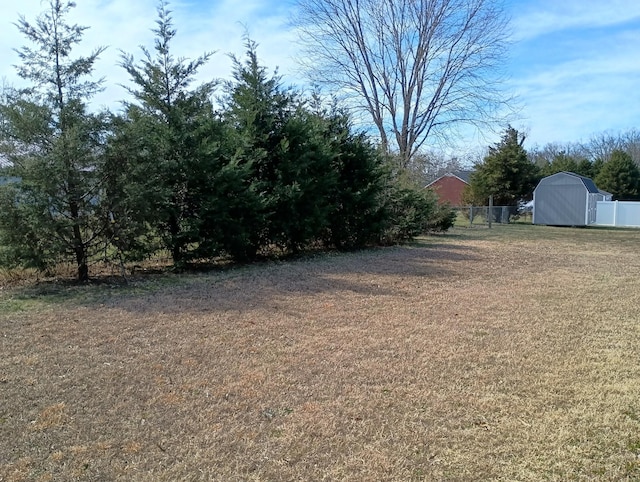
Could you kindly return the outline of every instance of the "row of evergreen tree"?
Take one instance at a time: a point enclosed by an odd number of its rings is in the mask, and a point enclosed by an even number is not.
[[[565,171],[572,172],[593,179],[598,188],[612,194],[614,200],[633,201],[640,199],[640,169],[629,153],[624,150],[616,148],[612,150],[606,161],[602,158],[597,158],[592,162],[587,159],[574,157],[562,152],[555,155],[550,162],[543,164],[540,170],[542,177]]]
[[[640,200],[640,170],[629,153],[619,149],[613,149],[607,159],[597,158],[593,162],[583,157],[567,154],[562,151],[555,153],[550,160],[529,155],[524,147],[525,135],[510,126],[504,131],[501,141],[490,147],[482,162],[476,163],[473,173],[463,195],[463,202],[468,205],[486,205],[488,197],[493,196],[494,205],[509,206],[517,206],[520,202],[532,199],[534,190],[541,178],[563,171],[571,172],[594,179],[598,188],[611,193],[615,200]]]
[[[140,60],[123,53],[121,63],[132,81],[122,113],[90,112],[87,104],[102,85],[89,76],[102,48],[85,57],[71,58],[72,47],[80,41],[85,27],[67,24],[66,17],[73,4],[59,0],[50,0],[49,7],[33,24],[22,17],[16,25],[35,47],[21,47],[18,74],[32,84],[29,89],[5,89],[0,107],[0,146],[6,183],[0,188],[0,262],[6,266],[32,266],[43,270],[71,258],[77,265],[79,280],[88,280],[91,263],[100,258],[138,260],[166,251],[176,266],[223,256],[245,263],[268,251],[290,254],[311,247],[350,249],[374,244],[399,242],[433,229],[447,229],[454,221],[450,210],[438,206],[433,194],[404,182],[402,175],[365,135],[354,131],[346,112],[333,103],[327,107],[317,96],[308,97],[282,86],[278,74],[269,75],[258,59],[256,44],[248,39],[245,59],[233,58],[233,80],[194,85],[198,69],[209,60],[210,53],[191,61],[173,56],[170,45],[176,33],[166,2],[159,4],[154,51],[143,50]]]

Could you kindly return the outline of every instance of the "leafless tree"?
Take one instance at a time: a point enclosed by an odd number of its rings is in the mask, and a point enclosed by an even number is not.
[[[541,147],[537,145],[527,150],[530,161],[539,167],[543,168],[557,159],[561,157],[570,158],[578,162],[584,159],[591,159],[591,153],[584,145],[577,143],[559,143],[555,142],[546,144]]]
[[[622,141],[621,136],[608,132],[604,132],[599,134],[593,135],[585,145],[585,149],[589,152],[592,161],[599,160],[606,162],[610,160],[611,154],[614,150],[625,150]]]
[[[447,173],[463,170],[465,166],[464,160],[457,157],[448,156],[444,153],[436,151],[422,151],[411,158],[405,167],[412,180],[418,184],[424,186],[441,176]]]
[[[640,132],[636,129],[632,129],[621,134],[621,143],[623,144],[625,152],[627,152],[632,158],[636,164],[640,167]]]
[[[294,21],[305,49],[304,62],[314,82],[332,87],[332,93],[347,97],[353,106],[369,114],[379,134],[382,145],[389,150],[397,150],[405,164],[422,148],[450,138],[462,124],[485,128],[505,123],[498,115],[509,102],[503,93],[502,65],[508,46],[508,19],[498,0],[297,0],[297,12]]]
[[[614,150],[622,150],[631,156],[634,162],[640,166],[640,130],[632,129],[627,131],[616,133],[608,131],[593,135],[583,146],[593,161],[599,159],[606,162],[610,159],[611,155]]]

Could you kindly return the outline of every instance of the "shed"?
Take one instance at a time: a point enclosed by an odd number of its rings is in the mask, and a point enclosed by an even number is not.
[[[598,200],[600,201],[612,201],[613,195],[613,194],[603,190],[599,190],[599,194],[601,195],[601,199]]]
[[[448,203],[454,206],[463,206],[462,195],[465,187],[469,184],[471,175],[474,171],[464,171],[460,170],[444,174],[425,187],[431,189],[437,194],[438,198],[441,203]]]
[[[533,224],[564,226],[586,226],[596,223],[596,214],[597,202],[605,200],[609,194],[599,190],[591,179],[571,172],[560,172],[542,179],[534,190],[533,207]]]

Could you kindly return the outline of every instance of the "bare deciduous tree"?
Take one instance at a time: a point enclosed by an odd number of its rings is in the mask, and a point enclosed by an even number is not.
[[[610,132],[603,132],[598,134],[593,135],[584,146],[588,153],[592,161],[599,160],[604,162],[608,162],[613,151],[618,150],[624,150],[622,138],[619,134],[614,134]]]
[[[569,142],[565,143],[552,142],[554,143],[548,143],[543,146],[536,145],[528,150],[528,156],[531,162],[543,169],[556,160],[560,158],[569,158],[578,162],[584,159],[590,160],[591,154],[583,144]]]
[[[389,150],[396,149],[405,163],[428,142],[447,139],[462,124],[485,127],[504,120],[497,115],[508,102],[503,94],[501,68],[508,44],[508,18],[497,0],[297,0],[298,9],[294,21],[306,50],[305,61],[313,81],[333,87],[333,94],[349,96],[354,106],[369,114],[379,133],[382,144]]]
[[[600,159],[605,162],[609,161],[613,152],[617,150],[623,151],[629,154],[635,163],[640,166],[640,130],[632,129],[624,132],[614,133],[609,131],[593,135],[584,146],[589,153],[592,160]]]
[[[464,160],[457,157],[448,156],[444,153],[436,151],[423,151],[413,156],[406,165],[406,169],[413,180],[420,185],[424,186],[435,180],[442,175],[464,169],[465,164]]]

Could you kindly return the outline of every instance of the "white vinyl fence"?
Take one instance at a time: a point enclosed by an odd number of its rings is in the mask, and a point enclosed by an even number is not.
[[[597,201],[596,224],[604,226],[631,227],[640,227],[640,202],[622,201]]]

